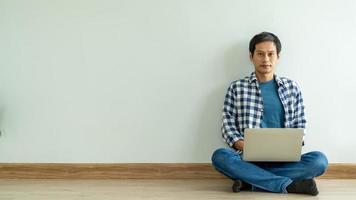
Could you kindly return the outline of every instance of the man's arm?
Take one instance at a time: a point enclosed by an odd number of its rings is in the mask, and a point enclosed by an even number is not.
[[[293,124],[293,128],[300,128],[304,129],[304,135],[306,134],[306,124],[307,122],[305,117],[304,104],[303,98],[301,92],[298,85],[297,86],[297,93],[295,106],[294,117],[295,119]],[[304,147],[305,143],[304,140],[304,136],[303,136],[303,140],[302,144]]]
[[[293,125],[294,128],[301,128],[305,129],[306,127],[306,121],[304,109],[304,103],[301,92],[299,89],[299,87],[297,87],[298,89],[296,98],[295,109],[294,113],[295,119]]]
[[[236,118],[237,116],[236,105],[236,92],[233,87],[233,84],[231,84],[227,91],[227,95],[226,93],[225,98],[223,109],[222,126],[222,135],[225,142],[231,147],[240,150],[242,150],[243,146],[243,137],[238,131]],[[241,142],[236,142],[239,141]]]
[[[233,148],[238,150],[243,151],[244,143],[244,141],[243,140],[239,140],[235,142],[233,146]]]

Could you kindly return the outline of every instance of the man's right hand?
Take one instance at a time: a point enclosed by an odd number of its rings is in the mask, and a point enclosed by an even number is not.
[[[235,142],[233,146],[235,149],[243,151],[244,143],[244,141],[243,140],[239,140]]]

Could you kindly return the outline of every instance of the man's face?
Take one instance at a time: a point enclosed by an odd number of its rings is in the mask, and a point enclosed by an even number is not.
[[[255,51],[253,52],[253,56],[250,52],[250,58],[253,63],[254,64],[256,73],[262,75],[273,74],[274,72],[275,65],[276,65],[279,59],[279,55],[277,55],[277,51],[276,47],[274,43],[270,41],[264,41],[266,42],[262,42],[255,45]]]

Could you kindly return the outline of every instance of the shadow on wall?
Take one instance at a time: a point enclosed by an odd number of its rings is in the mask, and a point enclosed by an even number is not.
[[[250,75],[250,74],[253,70],[253,66],[249,58],[249,50],[248,43],[249,42],[245,41],[237,44],[226,50],[224,57],[224,68],[221,70],[224,70],[226,74],[226,84],[228,84],[235,80],[240,79],[246,76]]]
[[[249,58],[248,44],[245,42],[241,42],[226,50],[223,55],[223,62],[220,69],[218,65],[218,70],[223,70],[225,75],[223,83],[218,83],[216,88],[208,95],[206,97],[202,103],[201,114],[197,126],[195,141],[195,152],[191,152],[197,156],[201,162],[210,161],[210,157],[215,149],[221,147],[227,147],[222,139],[221,132],[221,114],[225,95],[228,87],[232,81],[242,78],[250,74],[253,70],[253,68]]]

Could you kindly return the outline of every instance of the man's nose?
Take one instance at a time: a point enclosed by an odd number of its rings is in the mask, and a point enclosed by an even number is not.
[[[264,61],[269,61],[269,59],[268,55],[264,55],[262,59]]]

